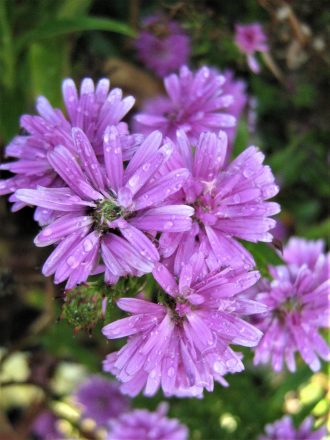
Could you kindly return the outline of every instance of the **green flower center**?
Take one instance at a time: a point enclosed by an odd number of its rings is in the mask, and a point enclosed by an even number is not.
[[[108,223],[117,219],[123,216],[122,207],[118,206],[115,200],[111,198],[107,199],[104,199],[98,202],[97,207],[93,211],[92,215],[94,220],[95,229],[102,233],[109,229]]]

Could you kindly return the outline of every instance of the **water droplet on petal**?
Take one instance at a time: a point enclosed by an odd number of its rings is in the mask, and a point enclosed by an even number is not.
[[[93,243],[90,241],[92,240],[86,239],[83,244],[83,247],[86,252],[89,252],[93,247]]]
[[[69,256],[71,257],[68,257],[66,261],[68,265],[72,268],[76,268],[77,267],[79,263],[75,257],[73,256]]]

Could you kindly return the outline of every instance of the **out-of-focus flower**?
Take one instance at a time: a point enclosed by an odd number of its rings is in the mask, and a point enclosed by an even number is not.
[[[265,306],[254,301],[236,298],[238,294],[253,285],[259,278],[259,272],[234,271],[227,269],[206,275],[203,273],[204,255],[200,252],[193,255],[190,260],[183,265],[177,282],[173,275],[162,264],[158,264],[153,271],[153,275],[164,291],[159,299],[161,303],[156,304],[143,299],[121,298],[117,304],[123,310],[130,312],[132,316],[111,323],[103,328],[103,333],[107,338],[112,339],[129,336],[128,342],[120,351],[109,354],[103,364],[105,371],[111,371],[123,384],[120,390],[132,396],[137,395],[145,386],[145,395],[152,396],[161,386],[166,396],[193,396],[202,397],[203,389],[213,390],[214,380],[226,385],[223,375],[227,373],[236,373],[244,369],[240,354],[233,351],[229,345],[233,344],[251,347],[257,345],[262,334],[254,327],[240,318],[244,316],[264,312]]]
[[[56,416],[49,410],[46,410],[40,414],[35,421],[33,425],[32,432],[38,436],[42,440],[57,440],[63,437],[57,428],[56,424],[58,420]]]
[[[262,26],[258,23],[252,23],[247,25],[237,24],[235,27],[235,42],[242,53],[244,53],[247,57],[247,61],[250,69],[255,73],[259,73],[260,67],[256,58],[255,55],[256,52],[264,52],[268,51],[267,38],[262,28]]]
[[[93,419],[98,426],[105,426],[110,418],[116,418],[129,409],[129,403],[127,398],[120,392],[118,383],[106,379],[100,376],[94,375],[88,377],[78,388],[75,393],[75,397],[78,402],[83,408],[83,417]]]
[[[172,152],[172,147],[168,144],[162,145],[162,135],[158,132],[154,132],[145,139],[124,170],[123,147],[119,130],[113,126],[106,129],[104,137],[104,168],[97,160],[94,149],[83,131],[77,127],[73,129],[72,136],[76,150],[76,156],[65,146],[59,145],[47,154],[48,161],[65,183],[61,188],[53,188],[21,189],[16,192],[16,197],[26,203],[48,209],[55,209],[58,213],[56,220],[41,231],[34,240],[37,246],[46,246],[57,243],[56,248],[43,266],[43,275],[48,276],[55,273],[55,284],[67,280],[67,288],[71,288],[87,280],[89,275],[105,271],[105,280],[109,283],[116,283],[119,277],[129,274],[138,275],[151,272],[155,263],[159,258],[158,252],[152,241],[152,232],[189,230],[191,226],[191,216],[194,211],[191,207],[179,205],[164,205],[163,201],[181,188],[189,173],[186,169],[179,169],[156,179],[155,173],[168,159]],[[103,267],[98,266],[101,254]]]
[[[261,435],[258,440],[322,440],[326,434],[326,428],[327,427],[323,426],[316,430],[313,430],[313,417],[307,417],[297,430],[293,424],[292,419],[288,416],[284,416],[283,418],[271,424],[266,425],[265,430],[265,435]]]
[[[263,165],[264,155],[255,147],[249,147],[227,166],[223,165],[226,155],[227,140],[225,133],[221,132],[217,135],[213,133],[203,133],[194,146],[183,131],[178,131],[176,143],[176,150],[166,166],[172,169],[184,167],[190,170],[191,176],[184,185],[182,190],[175,195],[176,203],[185,203],[195,208],[193,228],[185,233],[163,234],[160,240],[160,248],[164,258],[170,257],[175,258],[174,267],[180,269],[182,261],[186,261],[195,249],[196,243],[203,243],[208,256],[207,261],[209,268],[213,270],[220,266],[227,266],[236,267],[243,266],[247,268],[254,266],[254,260],[248,251],[239,243],[238,239],[254,242],[262,241],[271,242],[273,237],[269,231],[275,226],[275,220],[270,218],[281,210],[277,203],[265,201],[277,194],[278,188],[274,181],[274,177],[269,166]]]
[[[227,107],[226,111],[235,117],[238,122],[245,107],[248,99],[246,91],[247,84],[243,80],[235,78],[234,72],[230,70],[226,70],[224,73],[225,81],[222,87],[224,94],[232,96],[232,103]],[[237,124],[233,127],[225,128],[224,130],[228,137],[228,143],[227,154],[225,162],[226,162],[230,159],[235,138],[237,129]]]
[[[255,364],[271,362],[274,371],[282,371],[284,361],[291,372],[296,370],[295,353],[299,352],[302,358],[313,371],[320,370],[320,361],[318,356],[326,360],[330,360],[330,349],[319,333],[321,328],[329,327],[330,319],[329,297],[330,287],[330,254],[322,254],[323,246],[322,241],[309,241],[302,239],[292,238],[282,254],[287,265],[270,267],[270,272],[273,278],[271,282],[264,279],[256,298],[268,306],[269,311],[263,316],[259,316],[257,325],[265,333],[255,352]]]
[[[123,99],[121,89],[115,89],[109,91],[110,83],[108,79],[101,79],[94,88],[94,82],[88,77],[82,81],[79,95],[72,79],[66,79],[63,83],[62,91],[67,114],[67,118],[60,109],[54,109],[45,97],[39,97],[36,105],[39,116],[26,115],[22,116],[20,124],[27,134],[16,136],[6,148],[6,156],[15,158],[18,160],[0,165],[0,169],[11,171],[15,176],[5,180],[0,180],[0,195],[13,193],[9,200],[14,203],[12,210],[16,211],[27,205],[16,198],[15,191],[20,188],[53,187],[60,187],[63,183],[62,179],[56,173],[49,162],[48,155],[57,145],[64,145],[74,156],[75,152],[75,144],[71,134],[72,127],[77,127],[84,131],[96,154],[102,153],[103,138],[106,127],[110,125],[116,125],[120,133],[124,135],[128,132],[126,124],[121,121],[136,102],[131,95]],[[36,208],[35,219],[41,224],[47,224],[52,218],[52,208]],[[129,150],[141,141],[141,136],[133,135],[129,137],[125,136],[126,144],[124,155],[130,155]]]
[[[150,69],[155,72],[158,76],[163,77],[177,70],[183,65],[187,64],[191,50],[190,45],[190,40],[178,22],[169,19],[163,15],[155,15],[144,20],[142,30],[138,36],[135,43],[139,59]]]
[[[160,96],[146,102],[143,112],[135,116],[135,130],[146,135],[156,129],[161,131],[166,136],[168,136],[175,141],[177,129],[182,129],[187,135],[191,142],[197,142],[200,134],[205,131],[217,132],[222,128],[227,128],[234,127],[236,123],[236,119],[231,112],[227,110],[229,106],[233,105],[233,96],[223,93],[223,87],[226,81],[225,77],[214,70],[204,66],[194,73],[184,66],[180,69],[179,75],[171,74],[164,79],[164,85],[168,96]]]
[[[122,415],[117,419],[111,420],[109,423],[109,432],[107,440],[179,440],[188,440],[188,430],[186,426],[182,424],[176,419],[170,419],[166,417],[168,406],[165,404],[160,404],[155,412],[151,412],[144,409],[138,409]]]

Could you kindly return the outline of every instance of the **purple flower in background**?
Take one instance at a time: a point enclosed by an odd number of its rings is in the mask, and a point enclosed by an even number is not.
[[[56,425],[58,419],[50,410],[46,410],[40,414],[35,421],[32,428],[32,432],[37,435],[39,439],[46,440],[57,440],[63,436],[59,431]]]
[[[156,179],[155,173],[168,159],[172,151],[170,144],[162,145],[162,135],[158,132],[154,132],[145,139],[124,170],[123,164],[123,146],[118,128],[111,126],[104,133],[104,166],[98,162],[93,147],[82,130],[74,127],[72,135],[76,150],[76,156],[65,146],[59,145],[49,152],[47,157],[49,162],[66,184],[59,188],[19,189],[16,194],[18,199],[28,204],[39,206],[46,209],[55,209],[58,213],[57,219],[41,231],[35,239],[36,246],[45,246],[57,243],[57,247],[49,257],[43,267],[43,275],[48,276],[55,273],[55,284],[68,279],[66,287],[71,288],[78,284],[86,281],[89,275],[105,271],[105,280],[109,283],[116,283],[119,277],[129,274],[138,275],[151,272],[155,263],[159,258],[158,252],[152,241],[155,232],[168,231],[176,232],[190,229],[193,208],[180,205],[160,205],[172,194],[178,191],[190,173],[185,169],[179,169],[164,175]],[[100,255],[102,265],[98,267]]]
[[[117,419],[109,421],[109,432],[106,440],[188,440],[188,430],[186,426],[181,424],[178,419],[170,419],[166,417],[168,408],[166,404],[160,404],[155,412],[151,412],[144,409],[138,409],[122,415]]]
[[[190,40],[180,25],[180,24],[162,15],[158,15],[146,18],[143,23],[143,28],[136,40],[135,44],[138,54],[139,59],[150,69],[155,72],[158,76],[163,77],[175,71],[183,65],[187,64],[191,50],[190,45]]]
[[[94,375],[89,377],[80,385],[75,394],[75,397],[78,402],[83,408],[83,417],[92,419],[99,425],[105,426],[110,418],[116,418],[129,409],[129,403],[127,398],[120,392],[118,383],[106,379],[100,376]]]
[[[168,136],[175,141],[177,129],[182,129],[187,135],[192,142],[196,142],[200,134],[205,131],[219,131],[220,128],[225,128],[234,127],[236,122],[235,118],[227,109],[233,102],[232,96],[224,94],[222,87],[225,82],[225,77],[214,70],[204,66],[194,73],[184,66],[180,70],[179,75],[171,74],[164,79],[164,85],[168,96],[160,96],[146,102],[144,110],[135,117],[135,127],[137,132],[147,134],[156,129],[161,131],[166,136]]]
[[[308,240],[301,238],[296,237],[292,237],[287,244],[283,250],[283,258],[286,263],[298,266],[307,265],[309,269],[314,270],[320,257],[324,252],[325,244],[323,240]],[[321,257],[322,259],[325,257]]]
[[[319,332],[321,328],[329,327],[330,319],[329,297],[330,287],[330,254],[322,254],[323,245],[321,241],[308,241],[296,238],[292,238],[283,253],[284,259],[288,264],[282,266],[270,267],[270,272],[273,278],[271,282],[264,280],[255,298],[268,306],[269,311],[259,318],[258,327],[265,333],[256,350],[254,360],[255,364],[271,362],[274,371],[282,371],[284,361],[291,372],[296,371],[295,353],[299,352],[302,358],[313,371],[317,371],[321,368],[318,356],[325,360],[330,360],[330,349]]]
[[[266,434],[259,436],[258,440],[322,440],[326,434],[326,428],[327,427],[323,426],[316,430],[312,430],[314,419],[313,421],[313,417],[307,417],[304,421],[299,428],[296,429],[293,424],[292,419],[288,416],[284,416],[283,418],[271,424],[266,425],[265,430]]]
[[[45,97],[39,97],[36,104],[39,116],[25,115],[21,117],[20,125],[28,134],[15,137],[6,148],[6,156],[15,158],[18,160],[0,165],[0,169],[10,171],[16,175],[5,180],[0,180],[0,195],[13,193],[19,188],[34,188],[38,186],[49,187],[58,187],[64,184],[49,162],[48,155],[56,146],[63,145],[73,154],[75,154],[75,145],[71,133],[73,127],[77,127],[84,131],[96,154],[102,153],[103,137],[106,126],[118,124],[118,129],[123,135],[127,133],[127,125],[120,122],[136,102],[132,96],[123,98],[121,89],[114,89],[109,92],[110,83],[108,79],[101,79],[94,88],[94,82],[88,77],[82,81],[79,95],[72,79],[67,79],[63,82],[62,91],[67,114],[66,118],[60,109],[54,109]],[[45,224],[52,220],[52,209],[36,209],[35,218],[40,224]],[[24,207],[26,203],[19,201],[14,193],[8,200],[14,202],[13,209],[15,211]],[[140,136],[127,137],[127,149],[133,148],[136,143],[140,142]]]
[[[185,262],[194,251],[196,243],[203,243],[207,256],[207,264],[211,270],[221,266],[241,267],[254,267],[254,260],[248,251],[239,243],[237,239],[255,242],[261,241],[268,242],[272,241],[272,236],[269,231],[275,226],[275,220],[269,217],[279,212],[280,208],[277,203],[265,201],[277,194],[278,188],[274,181],[274,177],[269,166],[263,165],[264,155],[255,147],[249,147],[228,165],[224,166],[227,142],[225,133],[221,132],[217,135],[213,133],[203,133],[196,144],[193,146],[183,131],[179,131],[177,135],[176,150],[166,166],[172,169],[184,167],[190,170],[191,176],[184,185],[182,191],[176,194],[176,202],[191,205],[195,210],[193,228],[185,233],[171,234],[163,234],[159,241],[163,257],[167,258],[174,254],[174,268],[181,268],[181,261]]]
[[[241,319],[242,316],[265,312],[265,306],[257,302],[238,298],[238,294],[254,284],[259,278],[259,272],[234,271],[227,269],[203,275],[204,255],[200,252],[193,255],[188,263],[183,265],[177,282],[173,275],[162,264],[158,264],[153,271],[153,275],[164,291],[159,299],[161,303],[156,304],[143,299],[133,298],[121,298],[117,303],[120,308],[133,315],[111,323],[103,328],[103,333],[109,340],[129,336],[127,344],[120,351],[109,354],[104,361],[103,368],[116,376],[122,383],[121,391],[135,397],[144,387],[146,396],[153,396],[161,386],[166,396],[176,395],[180,397],[193,396],[202,397],[203,389],[213,390],[214,380],[226,385],[223,375],[227,373],[235,373],[244,370],[240,354],[233,351],[228,344],[233,344],[251,347],[256,346],[262,334],[254,327]]]
[[[224,73],[225,81],[223,85],[223,93],[226,95],[231,95],[233,99],[231,104],[227,108],[227,112],[234,116],[238,122],[244,109],[247,103],[247,96],[246,89],[247,85],[244,80],[235,79],[233,71],[227,69]],[[237,126],[224,129],[228,137],[228,142],[227,157],[225,161],[227,163],[231,156],[234,141],[236,136]]]
[[[259,73],[260,67],[257,61],[255,56],[255,52],[264,52],[268,51],[267,38],[262,28],[262,26],[258,23],[246,24],[248,25],[237,24],[235,27],[235,42],[242,53],[246,54],[249,67],[254,73]]]

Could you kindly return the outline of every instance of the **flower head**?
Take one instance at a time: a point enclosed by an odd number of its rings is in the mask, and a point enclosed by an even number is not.
[[[135,44],[140,60],[149,68],[155,72],[158,76],[163,77],[177,70],[182,65],[187,64],[190,53],[190,40],[180,25],[176,22],[162,15],[158,15],[146,18],[143,23],[143,28],[136,40]]]
[[[119,390],[119,384],[113,381],[110,381],[100,376],[94,375],[89,377],[80,385],[75,393],[75,397],[78,402],[83,408],[83,417],[92,419],[99,425],[105,426],[110,418],[116,418],[128,410],[129,406],[128,400]]]
[[[55,440],[60,439],[62,435],[58,429],[56,425],[58,420],[56,416],[49,410],[45,410],[38,416],[33,425],[32,430],[33,434],[36,434],[40,439],[45,440]]]
[[[267,41],[267,37],[263,31],[262,26],[258,23],[254,23],[245,25],[237,24],[235,28],[235,41],[237,45],[241,52],[247,55],[247,59],[249,67],[254,73],[258,73],[260,69],[259,65],[254,55],[256,51],[257,52],[265,52],[268,50]]]
[[[115,89],[109,91],[110,81],[102,78],[95,87],[93,82],[90,78],[86,78],[82,81],[79,95],[74,82],[70,79],[65,79],[62,89],[67,116],[58,109],[54,109],[45,97],[39,97],[36,104],[39,116],[26,115],[22,116],[20,124],[27,134],[15,137],[6,148],[6,156],[16,158],[15,161],[0,165],[0,169],[11,171],[16,176],[0,181],[0,195],[13,193],[19,188],[34,188],[38,186],[49,187],[60,187],[63,182],[53,168],[48,159],[48,154],[58,145],[65,146],[74,156],[75,152],[75,144],[71,134],[72,128],[77,127],[84,131],[96,154],[102,153],[104,131],[108,125],[116,125],[121,134],[127,134],[127,125],[120,122],[132,107],[135,101],[133,97],[129,96],[123,99],[121,89]],[[41,224],[45,224],[52,219],[51,212],[44,208],[36,210],[35,218]],[[141,136],[125,136],[126,148],[123,155],[129,154],[129,150],[141,141]],[[17,210],[23,207],[26,203],[19,201],[14,193],[9,199],[14,202],[13,210]]]
[[[162,135],[158,132],[154,132],[146,138],[134,155],[125,169],[123,165],[123,146],[119,130],[113,126],[104,131],[104,166],[97,160],[95,152],[87,137],[81,129],[73,128],[72,136],[76,150],[76,156],[64,145],[58,146],[48,153],[47,160],[64,181],[64,186],[57,188],[20,189],[16,193],[17,198],[26,203],[48,209],[55,209],[58,214],[56,220],[41,231],[35,239],[36,246],[45,246],[57,243],[57,247],[43,266],[43,274],[47,276],[55,273],[55,284],[68,279],[67,289],[87,280],[89,274],[105,272],[105,280],[110,283],[116,282],[120,276],[129,274],[139,275],[152,271],[154,264],[159,258],[158,252],[152,241],[154,232],[186,230],[190,229],[193,209],[187,206],[173,205],[165,205],[164,201],[172,194],[179,190],[188,176],[187,169],[180,169],[166,174],[156,180],[156,172],[168,159],[172,151],[170,144],[162,145]]]
[[[256,298],[268,306],[268,312],[259,317],[257,326],[265,333],[255,352],[255,364],[271,362],[274,371],[282,371],[284,361],[291,372],[296,370],[295,353],[299,352],[302,358],[313,371],[320,370],[320,362],[318,356],[326,360],[330,360],[330,349],[318,331],[323,327],[329,327],[330,319],[329,303],[330,271],[330,254],[326,255],[322,253],[322,241],[310,242],[296,238],[292,238],[283,253],[287,265],[271,267],[270,271],[273,279],[270,283],[264,279]]]
[[[225,81],[223,85],[223,94],[232,96],[232,102],[227,108],[227,112],[236,118],[238,122],[247,103],[247,95],[246,90],[247,84],[242,80],[234,78],[234,73],[230,70],[226,70],[224,73]],[[236,134],[237,124],[233,127],[225,128],[223,129],[226,133],[228,137],[228,145],[226,163],[230,157],[232,152],[233,144]]]
[[[247,250],[239,243],[238,239],[254,242],[262,241],[269,242],[273,240],[270,231],[275,225],[275,221],[269,217],[279,212],[280,208],[278,204],[267,200],[277,194],[278,188],[274,181],[274,177],[269,167],[263,165],[264,155],[255,147],[249,147],[229,164],[224,166],[226,154],[227,141],[225,133],[221,132],[217,135],[213,133],[203,133],[196,144],[192,145],[183,131],[179,131],[177,135],[176,149],[167,166],[174,169],[184,167],[188,168],[191,174],[181,191],[176,194],[177,201],[194,207],[195,211],[193,226],[191,230],[185,233],[173,234],[163,234],[160,240],[162,255],[166,258],[171,256],[175,258],[174,265],[180,267],[181,261],[185,261],[198,243],[203,243],[205,251],[208,255],[207,262],[211,270],[215,269],[220,266],[227,266],[236,267],[243,266],[247,268],[254,266],[254,260]]]
[[[193,396],[202,397],[203,388],[213,391],[214,380],[226,385],[223,375],[229,372],[234,373],[244,369],[240,354],[233,351],[229,345],[234,344],[251,347],[256,345],[262,335],[257,329],[243,320],[242,316],[261,312],[265,310],[264,306],[256,302],[237,298],[238,294],[255,283],[259,276],[258,272],[234,271],[228,270],[203,275],[204,256],[200,252],[193,255],[188,263],[183,265],[178,280],[161,264],[156,265],[153,275],[164,291],[160,298],[161,303],[156,304],[143,299],[133,298],[121,298],[117,303],[120,308],[132,314],[132,316],[111,323],[103,328],[103,333],[107,338],[112,339],[129,336],[127,344],[118,352],[111,353],[104,361],[104,370],[113,373],[123,384],[121,388],[123,392],[133,396],[137,394],[145,387],[145,395],[154,395],[160,386],[163,390],[166,396]]]
[[[316,430],[312,430],[313,422],[313,417],[307,417],[304,421],[299,428],[296,429],[293,424],[292,419],[288,416],[284,416],[283,418],[277,421],[272,424],[268,424],[265,428],[266,434],[259,436],[259,440],[322,440],[326,434],[326,428],[327,427],[323,426]]]
[[[164,79],[164,85],[168,96],[158,97],[148,101],[142,113],[138,114],[135,118],[136,131],[146,134],[156,129],[160,130],[165,136],[169,136],[174,141],[177,129],[182,129],[187,135],[192,142],[197,141],[200,134],[205,131],[219,131],[220,128],[226,128],[235,126],[236,119],[227,109],[233,102],[231,95],[224,94],[222,87],[225,82],[225,77],[213,70],[207,67],[203,67],[194,73],[184,66],[180,70],[179,75],[171,74]]]
[[[117,419],[111,420],[109,423],[109,432],[107,440],[163,440],[188,440],[188,431],[187,427],[183,425],[176,419],[170,419],[166,417],[167,409],[167,404],[160,404],[155,412],[151,412],[144,409],[138,409],[122,415]]]

